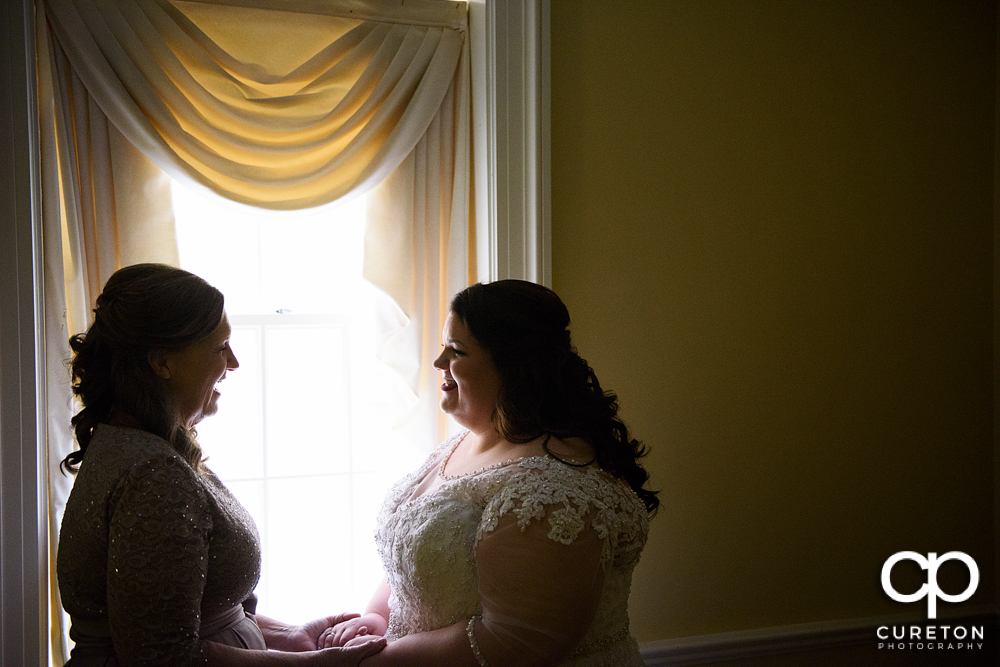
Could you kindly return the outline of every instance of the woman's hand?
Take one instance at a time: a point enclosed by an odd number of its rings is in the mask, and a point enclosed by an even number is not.
[[[323,643],[321,639],[324,631],[344,622],[360,616],[356,613],[351,612],[328,616],[311,621],[301,625],[290,625],[258,614],[256,619],[269,649],[287,652],[313,651],[317,649],[329,647],[335,645]]]
[[[326,648],[333,645],[323,645],[321,640],[322,634],[325,630],[333,628],[340,624],[357,618],[360,615],[354,612],[349,612],[313,620],[298,627],[297,636],[301,638],[303,645],[308,647],[299,650],[312,650]]]
[[[324,649],[315,653],[316,660],[309,663],[318,667],[353,667],[359,664],[362,660],[379,652],[386,646],[385,638],[379,638],[359,645],[349,647]]]
[[[318,648],[345,646],[349,642],[357,637],[363,637],[369,635],[380,636],[384,635],[387,629],[387,621],[381,615],[369,612],[359,617],[348,619],[338,623],[324,631],[319,637]]]
[[[383,639],[383,637],[376,635],[362,635],[360,634],[344,644],[345,647],[360,646],[367,643]]]
[[[279,652],[263,650],[251,650],[205,641],[207,664],[211,667],[355,667],[362,661],[380,652],[386,645],[386,641],[380,638],[362,645],[344,648],[333,648],[316,651],[298,652]]]

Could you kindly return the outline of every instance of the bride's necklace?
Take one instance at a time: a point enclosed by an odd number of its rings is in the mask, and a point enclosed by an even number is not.
[[[455,452],[462,441],[459,441],[448,454],[442,462],[438,469],[438,475],[441,479],[450,481],[478,475],[488,471],[507,466],[517,462],[526,457],[513,458],[471,471],[454,475],[449,475],[445,474],[446,467],[453,453]]]

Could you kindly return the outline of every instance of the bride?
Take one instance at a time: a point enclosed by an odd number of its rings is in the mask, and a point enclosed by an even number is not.
[[[476,667],[518,665],[642,665],[637,644],[629,633],[627,606],[632,573],[646,540],[649,520],[660,504],[655,493],[643,487],[649,477],[637,460],[646,453],[619,419],[616,395],[602,390],[592,370],[571,345],[566,307],[551,290],[526,281],[507,280],[471,286],[455,296],[443,332],[443,351],[433,364],[443,374],[441,408],[467,430],[440,445],[422,466],[392,487],[379,514],[376,538],[386,575],[363,616],[334,626],[320,637],[320,647],[355,645],[383,635],[390,641],[383,651],[364,660],[361,665],[448,665]]]

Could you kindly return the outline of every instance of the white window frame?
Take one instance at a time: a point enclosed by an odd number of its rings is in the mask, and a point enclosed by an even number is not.
[[[48,665],[47,493],[45,486],[45,398],[41,380],[44,370],[43,344],[44,332],[42,285],[39,146],[34,30],[34,1],[0,2],[0,90],[10,92],[0,96],[0,194],[3,216],[0,220],[0,665]]]
[[[477,216],[477,274],[480,281],[510,278],[529,280],[551,287],[550,172],[550,89],[549,0],[468,0],[472,53],[473,134],[475,161],[475,208]]]
[[[35,60],[35,0],[0,1],[0,89],[9,93],[0,96],[0,192],[3,214],[0,220],[0,576],[0,664],[48,666],[48,587],[45,437],[45,396],[41,381],[45,369],[40,192],[41,184]],[[549,149],[549,0],[469,0],[473,88],[473,127],[477,229],[477,279],[520,278],[551,285]]]

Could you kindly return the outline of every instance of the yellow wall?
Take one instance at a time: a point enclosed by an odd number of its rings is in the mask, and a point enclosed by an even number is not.
[[[571,309],[575,342],[606,386],[618,391],[626,420],[653,451],[647,461],[663,504],[633,584],[632,628],[640,641],[797,623],[920,611],[890,600],[879,587],[880,565],[895,551],[965,551],[979,562],[983,581],[968,606],[996,601],[992,419],[994,106],[997,27],[994,3],[857,1],[778,2],[551,0],[553,285]]]

